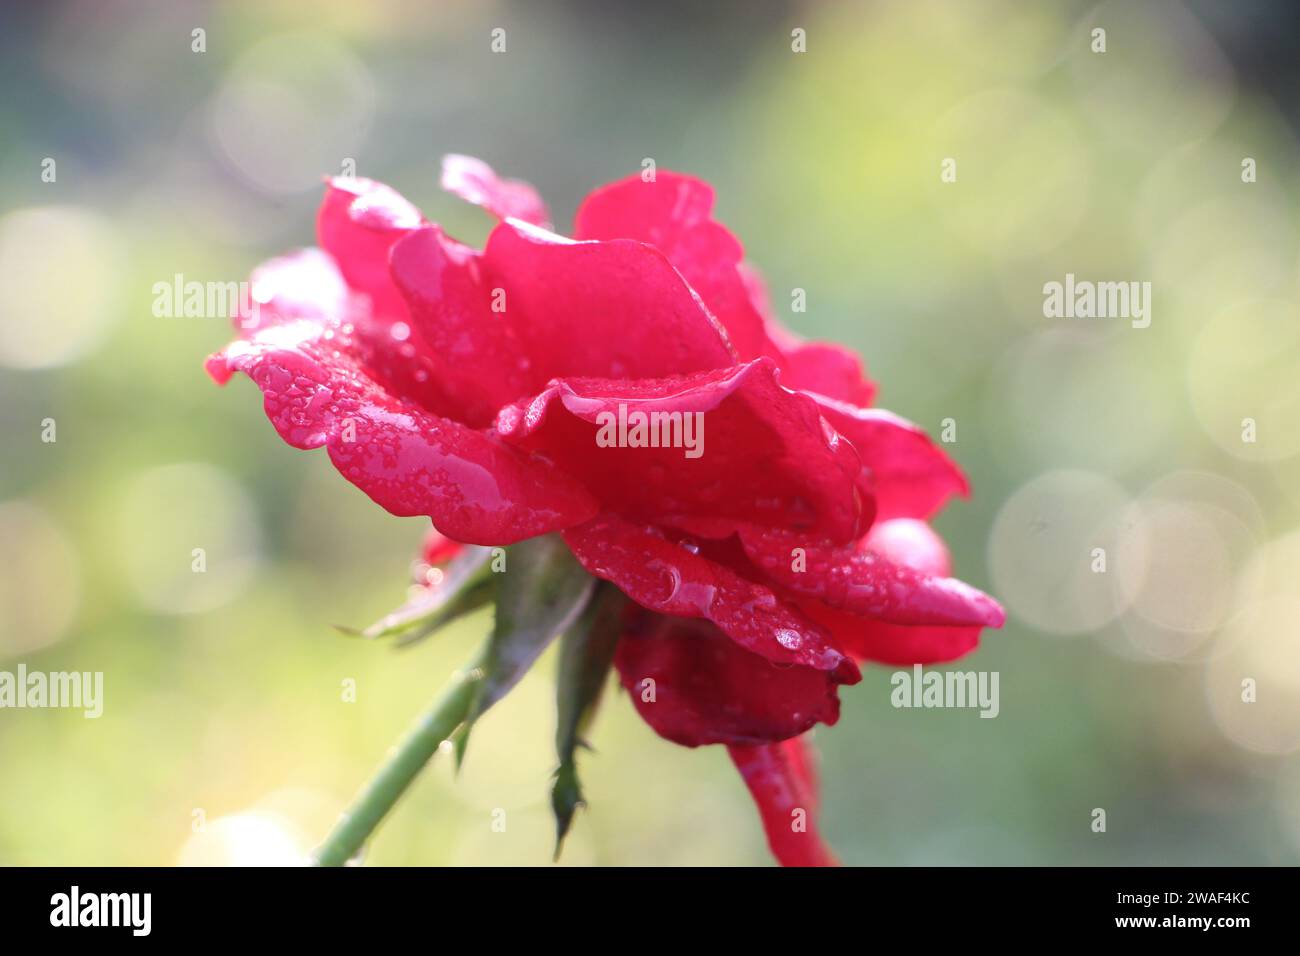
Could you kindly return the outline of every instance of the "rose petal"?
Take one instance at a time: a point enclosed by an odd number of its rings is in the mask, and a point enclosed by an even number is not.
[[[834,343],[808,342],[784,326],[775,316],[765,282],[759,272],[750,265],[742,263],[739,269],[741,278],[753,307],[762,317],[766,335],[779,351],[783,383],[788,387],[812,392],[863,407],[871,405],[877,390],[875,383],[865,376],[860,358],[853,351]]]
[[[806,614],[826,626],[856,659],[892,665],[933,664],[955,660],[976,649],[982,628],[977,626],[903,625],[877,621],[807,602],[800,605]],[[924,521],[900,518],[878,523],[859,544],[859,550],[876,552],[888,559],[929,575],[949,576],[951,567],[949,552],[943,540]]]
[[[586,520],[596,507],[583,489],[545,463],[537,461],[487,435],[435,415],[388,392],[370,377],[357,355],[362,347],[339,320],[316,316],[276,322],[209,358],[206,369],[221,384],[237,371],[246,372],[263,392],[266,413],[285,442],[307,450],[325,445],[338,471],[395,515],[428,515],[439,529],[459,541],[482,544],[504,544]]]
[[[858,661],[900,666],[939,664],[957,660],[978,647],[982,626],[907,625],[890,623],[842,611],[816,601],[800,601],[795,603],[803,614],[834,635],[835,642]]]
[[[813,745],[811,732],[800,737],[781,742],[781,751],[789,762],[793,779],[799,788],[801,802],[815,812],[820,809],[820,781],[817,751]]]
[[[786,346],[782,363],[783,381],[788,387],[796,388],[843,401],[855,406],[869,406],[874,399],[877,386],[865,376],[860,358],[850,350],[832,343],[809,342]]]
[[[329,180],[317,221],[318,242],[336,261],[349,286],[371,298],[373,314],[394,319],[405,317],[404,303],[389,274],[388,255],[392,244],[412,230],[421,227],[425,222],[419,211],[399,194],[384,184],[362,178],[335,177]]]
[[[358,356],[367,372],[395,394],[415,400],[431,412],[462,418],[461,398],[446,391],[434,350],[411,324],[405,303],[389,271],[389,255],[394,244],[426,223],[417,208],[385,184],[363,178],[335,177],[329,181],[317,218],[318,239],[323,249],[334,259],[348,286],[357,294],[364,307],[352,309],[349,318],[357,341],[366,343],[366,354]]]
[[[833,636],[836,645],[846,650],[856,660],[890,664],[941,663],[961,657],[977,646],[982,625],[955,626],[894,624],[838,609],[814,599],[791,596],[786,599]],[[923,522],[907,519],[895,519],[875,526],[856,547],[857,551],[878,550],[885,558],[928,575],[947,576],[950,567],[945,543]],[[701,554],[751,580],[763,580],[764,574],[733,533],[732,524],[701,519],[682,523],[684,530],[701,540]],[[775,549],[777,553],[786,554],[793,574],[796,561],[795,547],[803,547],[807,558],[807,547],[790,540]],[[844,548],[845,558],[853,552]]]
[[[734,235],[710,217],[715,197],[712,187],[701,179],[660,170],[653,181],[644,181],[637,174],[595,190],[583,202],[575,217],[574,235],[580,239],[634,239],[651,244],[662,252],[698,294],[725,329],[742,361],[764,355],[776,358],[781,354],[767,336],[764,323],[739,270],[744,250]]]
[[[814,819],[816,799],[814,781],[805,773],[812,761],[805,752],[808,746],[801,737],[779,743],[754,746],[729,746],[728,751],[757,806],[771,851],[782,866],[834,866],[838,862],[818,833]]]
[[[840,683],[855,683],[861,678],[857,670],[830,641],[827,635],[777,598],[769,589],[744,579],[731,570],[670,541],[654,529],[631,524],[608,513],[564,532],[565,541],[589,573],[611,582],[644,608],[669,615],[710,620],[744,649],[778,663],[795,664],[831,672]]]
[[[896,518],[876,523],[859,543],[858,550],[864,552],[875,552],[896,563],[910,567],[924,574],[945,577],[951,574],[951,563],[948,549],[944,541],[925,521],[909,518]]]
[[[897,517],[929,518],[954,494],[969,496],[969,485],[963,473],[941,449],[932,442],[922,429],[901,417],[880,409],[863,409],[810,392],[825,419],[857,449],[863,463],[873,474],[877,521]]]
[[[516,220],[505,220],[492,231],[482,258],[489,287],[503,290],[504,316],[512,325],[539,381],[568,376],[623,378],[652,378],[725,367],[734,364],[734,354],[715,320],[661,252],[631,239],[606,242],[576,242]]]
[[[766,529],[742,528],[739,535],[746,554],[762,574],[794,593],[858,615],[898,624],[979,625],[1000,628],[1006,617],[997,601],[957,579],[927,574],[874,552],[862,553],[846,548],[812,542],[790,533]]]
[[[346,348],[359,365],[388,392],[410,400],[437,414],[450,410],[451,402],[432,372],[434,367],[428,348],[417,334],[394,335],[393,321],[372,315],[368,307],[359,306],[357,295],[351,292],[334,259],[319,249],[304,249],[266,262],[253,271],[250,283],[254,308],[239,316],[236,326],[245,338],[262,329],[306,319],[328,331],[333,348]]]
[[[515,218],[534,225],[546,225],[548,214],[545,205],[535,189],[526,181],[500,178],[487,163],[473,157],[457,154],[447,154],[442,159],[441,184],[442,188],[473,204],[480,206],[498,218]]]
[[[635,608],[616,650],[615,664],[638,712],[660,736],[688,747],[717,743],[753,744],[786,739],[805,732],[818,722],[834,724],[840,715],[836,679],[825,671],[802,666],[780,665],[748,651],[707,622],[664,616]]]
[[[426,534],[421,547],[421,559],[425,564],[436,565],[444,563],[452,559],[464,549],[463,544],[450,538],[443,534],[436,528],[431,528]]]
[[[871,500],[861,495],[862,471],[856,452],[823,424],[812,399],[781,387],[772,360],[760,358],[742,366],[668,379],[638,380],[570,379],[557,381],[527,404],[505,407],[495,423],[502,438],[543,454],[580,479],[615,512],[646,521],[694,516],[799,529],[814,536],[843,541],[858,539],[871,521]],[[670,447],[623,447],[601,443],[635,437],[630,427],[638,421],[661,425],[653,429],[654,441]],[[648,442],[651,429],[642,429]]]
[[[306,318],[334,324],[350,311],[349,289],[333,258],[318,249],[306,248],[264,262],[253,271],[249,282],[252,304],[252,310],[241,311],[236,320],[236,329],[246,335],[265,328]]]

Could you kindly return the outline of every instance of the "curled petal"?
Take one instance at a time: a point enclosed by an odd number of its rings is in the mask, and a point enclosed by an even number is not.
[[[915,625],[895,624],[846,612],[815,601],[801,601],[796,604],[804,614],[834,635],[836,642],[857,661],[867,661],[893,666],[930,665],[950,662],[965,656],[978,646],[982,625]]]
[[[953,495],[969,496],[969,485],[963,473],[941,449],[934,444],[922,429],[898,416],[880,409],[863,409],[812,393],[822,414],[833,427],[855,446],[864,465],[872,471],[877,520],[899,517],[929,518]]]
[[[739,536],[746,554],[762,574],[799,596],[816,599],[834,608],[896,624],[1001,626],[1006,615],[995,600],[957,579],[927,574],[875,552],[863,553],[846,548],[807,542],[792,534],[772,530],[742,529]]]
[[[826,671],[802,666],[780,665],[748,651],[707,622],[668,617],[636,608],[617,646],[615,664],[638,712],[660,736],[688,747],[714,743],[749,744],[783,740],[805,732],[816,723],[835,724],[839,714],[836,679]]]
[[[725,329],[742,361],[764,355],[776,358],[781,354],[767,336],[764,322],[740,271],[744,250],[735,236],[710,216],[715,196],[711,185],[697,178],[660,170],[653,181],[644,181],[637,174],[593,191],[584,201],[575,216],[575,236],[580,239],[636,239],[659,248],[698,294]]]
[[[313,318],[275,324],[209,358],[206,369],[223,385],[236,370],[248,374],[263,392],[266,413],[284,441],[304,450],[325,445],[338,471],[396,516],[428,515],[439,529],[459,541],[481,544],[504,544],[587,520],[596,508],[584,489],[549,466],[501,443],[488,435],[430,413],[391,394],[370,378],[355,357],[355,348],[343,331]]]
[[[546,225],[548,214],[544,203],[533,186],[522,180],[504,179],[498,176],[488,164],[476,158],[458,154],[447,154],[442,159],[441,187],[470,203],[480,206],[499,219],[514,218],[535,225]]]
[[[648,182],[635,174],[596,189],[586,197],[575,215],[574,234],[579,238],[602,239],[631,238],[652,244],[669,254],[690,230],[710,222],[715,192],[707,182],[691,176],[661,170]],[[733,240],[734,246],[729,255],[733,265],[740,260],[738,241]]]
[[[786,346],[782,363],[783,381],[790,387],[812,392],[856,406],[869,406],[874,398],[877,386],[865,376],[860,358],[849,349],[832,343],[808,342]]]
[[[441,384],[431,373],[434,366],[427,346],[417,334],[394,336],[394,322],[373,315],[367,307],[358,307],[357,296],[349,287],[333,258],[318,249],[305,249],[265,262],[254,270],[251,281],[253,308],[240,315],[236,326],[245,338],[275,326],[306,321],[317,329],[329,348],[347,353],[353,361],[388,392],[406,398],[431,411],[442,412],[450,404]]]
[[[425,224],[420,211],[385,184],[362,178],[336,177],[328,181],[326,194],[319,211],[317,221],[318,242],[336,261],[350,287],[369,297],[374,315],[398,318],[405,317],[404,303],[389,274],[388,255],[392,244],[409,232]]]
[[[955,660],[976,649],[982,628],[978,625],[956,626],[894,624],[862,617],[810,603],[802,606],[805,613],[828,628],[855,659],[893,665],[934,664]],[[877,553],[888,559],[927,575],[949,576],[951,565],[949,553],[944,541],[924,521],[900,518],[877,523],[859,545],[859,550]]]
[[[306,248],[265,262],[254,270],[250,279],[251,308],[238,314],[236,327],[242,334],[249,335],[260,329],[304,319],[336,325],[350,311],[349,288],[335,261],[319,249]]]
[[[488,287],[502,290],[502,315],[512,325],[539,381],[568,376],[623,378],[651,378],[720,368],[734,364],[734,354],[720,326],[661,252],[645,244],[629,240],[576,242],[516,220],[505,220],[492,231],[482,257]]]
[[[463,549],[464,545],[446,536],[436,528],[430,528],[422,543],[420,554],[421,560],[428,565],[438,565],[446,562],[457,556]]]
[[[950,554],[944,540],[924,521],[908,518],[896,518],[876,523],[858,545],[860,551],[877,553],[892,561],[928,575],[947,577],[951,572]]]
[[[809,618],[831,633],[837,645],[857,660],[899,665],[943,663],[962,657],[977,646],[983,625],[898,624],[839,609],[818,599],[793,596],[789,599]],[[792,576],[818,572],[812,565],[807,545],[790,538],[777,544],[759,545],[754,540],[764,534],[749,528],[750,543],[747,550],[733,534],[727,523],[698,518],[678,525],[704,542],[701,553],[751,579],[763,579],[762,554],[768,561],[785,554]],[[927,577],[949,580],[950,563],[946,544],[923,522],[912,519],[894,519],[875,525],[855,548],[873,561],[882,558]],[[854,550],[840,548],[840,559],[851,562]],[[781,575],[769,575],[769,579],[778,580]],[[760,555],[758,563],[750,555]]]
[[[337,177],[329,180],[317,219],[318,242],[331,257],[361,306],[348,310],[351,333],[361,352],[358,357],[367,372],[395,394],[412,399],[430,411],[462,418],[462,400],[445,388],[436,353],[411,324],[405,302],[390,273],[389,258],[393,246],[410,233],[427,225],[418,209],[387,185],[363,178]]]
[[[662,614],[709,620],[744,649],[780,664],[795,664],[831,672],[840,683],[856,683],[860,678],[857,668],[831,642],[829,636],[783,602],[768,588],[746,580],[731,570],[691,551],[688,546],[671,542],[655,529],[634,525],[608,514],[564,531],[564,539],[588,572],[613,583],[642,607]]]
[[[871,520],[871,500],[862,494],[863,471],[855,449],[824,425],[813,399],[781,387],[771,359],[758,359],[741,366],[667,379],[641,380],[576,379],[558,380],[528,403],[505,407],[495,423],[502,438],[543,454],[586,483],[610,510],[647,521],[688,516],[797,529],[817,537],[850,542],[861,536]]]
[[[760,273],[750,265],[741,263],[740,275],[750,301],[763,320],[766,335],[779,352],[783,383],[788,387],[812,392],[865,408],[872,403],[877,389],[875,383],[866,377],[859,357],[849,349],[834,343],[807,342],[786,327],[775,317],[766,285]]]
[[[782,866],[833,866],[839,863],[819,835],[815,823],[816,788],[809,772],[812,761],[804,738],[794,738],[780,743],[751,746],[732,745],[728,747],[729,754],[751,793],[759,812],[771,851]]]

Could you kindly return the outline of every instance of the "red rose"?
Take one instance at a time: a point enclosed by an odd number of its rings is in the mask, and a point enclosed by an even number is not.
[[[240,338],[207,361],[218,383],[244,371],[263,391],[266,413],[284,440],[297,448],[325,447],[338,470],[390,513],[429,516],[440,534],[425,555],[433,563],[448,556],[448,541],[499,546],[558,531],[587,573],[613,583],[633,601],[624,612],[614,662],[639,712],[660,735],[687,746],[725,743],[758,804],[773,852],[786,864],[830,863],[813,823],[814,785],[804,732],[838,718],[838,686],[859,681],[858,660],[903,665],[949,661],[975,648],[981,627],[1002,625],[1004,613],[994,600],[949,576],[947,549],[925,522],[952,495],[968,493],[963,474],[916,426],[870,405],[875,389],[855,356],[835,345],[802,342],[776,324],[735,237],[711,217],[713,189],[698,179],[662,171],[651,183],[634,176],[592,192],[577,212],[573,240],[547,230],[544,204],[525,183],[501,180],[479,161],[451,156],[444,166],[443,186],[501,217],[482,251],[461,245],[385,185],[359,179],[331,181],[317,220],[320,247],[267,262],[253,274],[256,314],[242,316]],[[664,442],[626,428],[629,415]]]

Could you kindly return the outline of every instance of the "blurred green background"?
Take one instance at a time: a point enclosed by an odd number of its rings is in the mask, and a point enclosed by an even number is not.
[[[388,181],[464,241],[482,241],[490,220],[436,188],[440,154],[466,152],[539,186],[563,231],[585,191],[655,162],[714,182],[720,218],[742,238],[787,325],[858,349],[881,386],[879,403],[937,432],[949,417],[976,494],[939,515],[959,575],[1003,599],[1011,620],[958,667],[1000,672],[1001,712],[893,710],[886,667],[845,691],[842,722],[818,731],[825,789],[823,830],[846,862],[870,864],[1297,863],[1300,851],[1300,371],[1296,11],[1291,4],[919,2],[869,3],[157,3],[8,4],[0,16],[0,438],[0,669],[103,670],[106,701],[98,721],[64,710],[0,710],[0,864],[288,862],[308,849],[488,627],[483,614],[406,653],[343,638],[330,625],[364,625],[401,601],[425,522],[388,517],[314,455],[281,444],[245,379],[219,390],[202,374],[202,358],[231,337],[225,320],[153,317],[154,282],[242,280],[262,258],[312,241],[320,178],[354,159],[358,174]],[[688,751],[655,738],[620,693],[607,699],[582,769],[590,802],[567,844],[564,864],[761,864],[769,859],[750,800],[721,748]],[[551,852],[552,658],[482,721],[459,779],[439,759],[381,830],[367,857],[380,864],[546,864]],[[1152,281],[1152,326],[1137,330],[1121,319],[1044,319],[1042,286],[1070,272],[1082,279]],[[807,313],[790,314],[793,288],[807,290]],[[941,161],[957,159],[957,182],[940,182]],[[1107,833],[1092,832],[1093,808],[1107,810]],[[191,572],[193,548],[206,549],[207,572]],[[506,29],[506,53],[488,48],[495,27]],[[806,30],[807,53],[791,51],[793,29]],[[506,833],[490,829],[495,808],[507,810]],[[1257,701],[1242,702],[1242,680],[1257,681]],[[1106,29],[1106,52],[1092,52],[1094,27]]]

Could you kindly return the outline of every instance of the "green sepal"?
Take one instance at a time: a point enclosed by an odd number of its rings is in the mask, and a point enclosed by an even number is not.
[[[569,628],[588,604],[595,582],[573,556],[559,535],[551,534],[525,540],[506,548],[504,571],[492,575],[496,580],[496,613],[480,683],[467,718],[453,740],[455,764],[458,769],[463,759],[471,729],[477,718],[512,689],[557,635]]]
[[[345,634],[371,639],[396,638],[398,646],[407,646],[430,635],[452,621],[469,613],[490,602],[494,595],[494,582],[488,568],[491,549],[478,546],[467,546],[444,568],[440,582],[423,589],[420,594],[363,630],[340,627],[336,628]]]
[[[556,820],[556,842],[554,858],[558,860],[565,837],[571,826],[576,810],[585,804],[576,765],[576,753],[579,746],[588,747],[583,738],[598,708],[613,660],[614,653],[622,628],[622,613],[627,600],[617,588],[602,583],[581,618],[563,634],[560,641],[557,683],[557,723],[556,746],[559,762],[551,792],[552,807]]]

